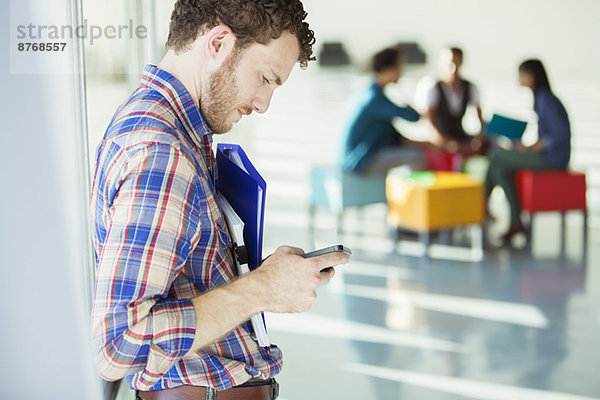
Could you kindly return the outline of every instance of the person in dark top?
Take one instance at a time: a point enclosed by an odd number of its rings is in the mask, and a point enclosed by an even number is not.
[[[392,120],[398,117],[414,122],[420,118],[419,113],[409,106],[402,107],[395,104],[386,97],[384,89],[389,83],[397,83],[401,75],[403,62],[403,53],[400,47],[387,48],[377,53],[372,59],[372,69],[374,73],[374,79],[370,86],[357,95],[351,109],[351,113],[343,132],[343,136],[340,163],[342,170],[347,171],[373,175],[384,174],[391,168],[402,165],[408,165],[415,169],[420,169],[423,163],[423,159],[420,142],[414,142],[401,135],[392,124]]]
[[[571,141],[571,132],[569,118],[564,106],[552,91],[543,64],[538,59],[531,59],[523,62],[519,67],[519,84],[526,87],[530,88],[534,96],[534,109],[538,118],[538,140],[530,146],[525,146],[519,142],[515,143],[513,150],[496,149],[489,155],[489,165],[486,180],[486,193],[488,198],[494,187],[499,184],[503,189],[509,202],[511,215],[511,223],[509,229],[502,237],[506,242],[515,234],[525,230],[520,217],[520,209],[517,190],[515,184],[515,172],[519,169],[563,169],[567,167],[570,159]]]
[[[439,63],[441,78],[429,91],[427,97],[427,113],[433,129],[430,141],[437,146],[439,150],[449,153],[460,153],[467,156],[481,153],[483,145],[482,135],[473,136],[466,133],[463,127],[462,121],[468,106],[475,107],[482,127],[484,127],[479,92],[476,86],[461,76],[460,71],[463,61],[463,51],[458,47],[442,48],[439,55]]]

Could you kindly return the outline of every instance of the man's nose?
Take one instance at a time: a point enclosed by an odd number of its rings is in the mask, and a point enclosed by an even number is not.
[[[265,87],[265,88],[259,91],[254,97],[252,104],[253,109],[258,113],[264,113],[268,110],[274,92],[274,88],[269,87]]]

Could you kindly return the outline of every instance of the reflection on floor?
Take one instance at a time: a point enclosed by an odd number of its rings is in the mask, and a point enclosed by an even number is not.
[[[309,249],[341,242],[354,250],[351,264],[337,269],[337,274],[329,286],[322,288],[310,312],[300,315],[268,315],[271,339],[284,349],[285,365],[280,377],[282,400],[371,399],[440,400],[444,399],[561,400],[600,398],[600,270],[600,245],[597,156],[600,146],[595,129],[600,125],[598,87],[562,84],[562,92],[578,129],[574,141],[574,167],[587,170],[592,186],[589,196],[592,207],[587,259],[582,252],[581,216],[574,214],[567,219],[567,243],[561,248],[559,216],[550,214],[536,217],[531,248],[524,247],[523,238],[517,238],[511,247],[485,250],[484,260],[476,261],[449,246],[437,246],[430,259],[420,258],[421,248],[408,237],[394,255],[385,220],[385,205],[373,205],[360,212],[349,210],[342,236],[336,237],[334,216],[319,212],[315,244],[308,241],[308,178],[311,164],[333,164],[337,153],[339,127],[347,97],[367,80],[350,70],[324,71],[293,72],[288,84],[277,90],[268,114],[246,118],[218,141],[241,143],[268,182],[267,218],[265,228],[265,255],[283,243]],[[482,82],[485,111],[504,110],[522,113],[532,106],[513,82]],[[499,219],[489,230],[492,238],[506,228],[508,211],[501,193],[495,192],[490,206]],[[418,78],[401,80],[398,97],[410,99]],[[95,118],[108,121],[116,104],[90,104],[90,109],[107,108]],[[459,230],[452,238],[459,244],[467,235]],[[120,399],[131,399],[131,392],[122,389]],[[400,124],[409,135],[413,126]],[[106,94],[98,98],[114,98]]]
[[[526,251],[503,250],[487,251],[483,262],[447,261],[356,250],[350,265],[338,268],[333,283],[322,289],[311,311],[303,315],[269,315],[271,336],[285,351],[286,366],[280,377],[283,395],[290,399],[587,399],[600,397],[600,383],[596,378],[600,362],[600,339],[597,334],[600,328],[600,308],[597,301],[600,281],[591,266],[598,263],[598,252],[592,249],[587,267],[582,263],[582,256],[560,258],[531,255]],[[543,231],[536,231],[535,240],[542,240]],[[340,240],[352,247],[343,235]]]

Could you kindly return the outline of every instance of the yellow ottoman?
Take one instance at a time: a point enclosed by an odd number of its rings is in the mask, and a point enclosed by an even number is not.
[[[484,189],[482,183],[465,174],[452,172],[417,172],[405,177],[389,175],[386,181],[386,193],[388,205],[388,222],[395,227],[427,234],[433,231],[446,230],[461,226],[476,225],[480,227],[484,219]],[[424,238],[426,247],[429,243],[428,235]]]

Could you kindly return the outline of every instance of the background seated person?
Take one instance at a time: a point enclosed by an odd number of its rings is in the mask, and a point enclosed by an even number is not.
[[[373,175],[384,174],[391,168],[402,165],[408,165],[414,169],[421,169],[423,165],[423,158],[421,148],[423,143],[411,141],[400,134],[392,124],[392,120],[398,117],[414,122],[420,118],[419,113],[409,106],[401,107],[389,100],[384,93],[384,88],[391,83],[397,83],[401,75],[404,58],[402,48],[386,48],[373,56],[371,63],[372,70],[374,75],[372,84],[357,95],[351,109],[350,117],[344,128],[340,163],[343,170]]]
[[[543,65],[538,59],[531,59],[523,62],[519,67],[519,85],[530,88],[534,96],[534,109],[538,118],[538,139],[532,146],[525,146],[518,142],[513,150],[496,149],[490,154],[488,171],[486,177],[486,193],[488,199],[495,185],[499,185],[503,188],[510,207],[511,223],[507,232],[502,237],[506,242],[515,234],[525,230],[520,217],[521,211],[515,181],[515,174],[518,169],[565,169],[570,161],[571,137],[570,123],[567,112],[561,102],[552,91]]]
[[[466,133],[463,127],[463,118],[469,105],[475,107],[482,128],[484,124],[480,104],[479,92],[476,86],[462,77],[459,72],[463,62],[463,51],[459,48],[442,48],[439,54],[439,67],[441,80],[437,81],[434,86],[429,89],[427,96],[427,112],[432,128],[432,136],[429,141],[442,151],[450,153],[460,153],[466,156],[483,153],[483,135],[472,136]]]

